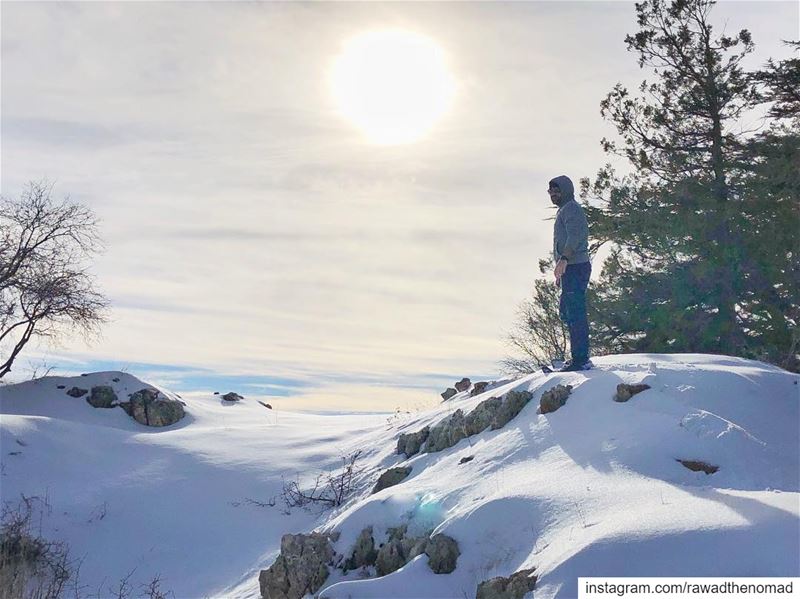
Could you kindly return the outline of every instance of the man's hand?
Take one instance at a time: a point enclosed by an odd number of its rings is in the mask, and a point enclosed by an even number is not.
[[[558,262],[555,268],[554,273],[555,278],[557,286],[560,286],[560,281],[566,269],[568,263],[566,259],[561,258]]]

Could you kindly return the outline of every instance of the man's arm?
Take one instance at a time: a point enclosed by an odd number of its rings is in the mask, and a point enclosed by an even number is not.
[[[562,216],[566,231],[566,239],[561,252],[561,258],[568,260],[572,258],[579,246],[584,245],[588,242],[588,223],[582,210],[579,205],[576,203],[569,206],[563,211]]]

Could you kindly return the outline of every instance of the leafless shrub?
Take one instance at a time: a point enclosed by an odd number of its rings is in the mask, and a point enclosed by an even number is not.
[[[57,599],[61,596],[67,582],[70,578],[73,565],[69,558],[68,549],[65,543],[49,541],[41,536],[41,523],[39,533],[32,531],[32,524],[38,512],[40,515],[51,506],[40,497],[23,497],[16,505],[7,503],[3,505],[0,541],[0,599]]]
[[[46,360],[42,360],[37,363],[28,360],[30,376],[29,375],[29,380],[33,380],[47,376],[57,367],[57,366],[48,364]]]
[[[268,500],[266,502],[250,498],[245,498],[240,501],[234,501],[230,503],[234,507],[238,507],[244,504],[251,505],[258,507],[274,507],[277,502],[277,496],[273,496]]]
[[[167,599],[170,597],[176,597],[172,591],[162,591],[160,587],[161,583],[160,574],[156,574],[150,582],[142,586],[144,593],[141,597],[145,599]]]
[[[568,329],[560,317],[559,312],[560,289],[547,279],[535,280],[533,294],[519,305],[512,330],[505,335],[505,342],[510,348],[514,355],[507,356],[500,363],[501,371],[514,376],[526,374],[537,371],[542,364],[548,364],[554,359],[563,360],[567,352],[569,341]],[[539,265],[540,270],[544,275],[550,267],[546,260],[540,260]]]
[[[312,485],[305,489],[301,488],[299,477],[291,480],[284,479],[282,495],[287,508],[308,506],[310,504],[323,504],[328,507],[334,507],[342,505],[353,490],[354,479],[361,470],[356,464],[363,451],[360,450],[342,457],[342,469],[336,473],[321,473],[316,476]]]

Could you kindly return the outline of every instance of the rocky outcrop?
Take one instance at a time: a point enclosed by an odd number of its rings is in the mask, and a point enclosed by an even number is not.
[[[343,564],[343,570],[345,574],[349,570],[354,570],[366,566],[371,566],[375,564],[377,556],[373,535],[373,529],[371,526],[362,530],[362,531],[357,539],[350,556]]]
[[[90,396],[86,398],[87,402],[95,408],[111,408],[118,405],[118,397],[111,386],[103,385],[92,387]]]
[[[438,452],[453,446],[463,439],[479,433],[489,428],[496,430],[502,427],[519,414],[534,395],[528,391],[509,391],[504,398],[493,397],[482,402],[466,416],[460,409],[431,427],[426,427],[419,432],[400,435],[397,452],[411,457],[421,450],[425,453]]]
[[[631,384],[621,383],[617,385],[616,394],[613,399],[618,402],[626,402],[634,395],[650,388],[649,384]]]
[[[183,403],[179,401],[168,398],[155,389],[145,388],[130,395],[130,401],[120,404],[131,417],[142,424],[157,427],[168,426],[180,420],[185,414]]]
[[[470,397],[478,395],[484,392],[489,385],[488,381],[475,382],[470,393]]]
[[[398,484],[408,477],[413,469],[410,467],[399,467],[391,468],[383,473],[382,473],[373,489],[372,494],[376,493],[384,489]]]
[[[452,388],[447,388],[445,391],[440,394],[444,401],[448,400],[452,397],[457,394],[457,390],[451,387]]]
[[[532,399],[533,395],[530,391],[516,391],[512,390],[507,393],[502,404],[499,409],[492,424],[492,430],[496,430],[503,427],[520,413],[525,406]]]
[[[428,565],[435,574],[451,573],[455,568],[460,551],[455,540],[443,534],[437,534],[430,538],[426,536],[414,537],[407,535],[407,525],[389,529],[389,540],[382,546],[378,552],[375,564],[379,575],[384,576],[399,569],[416,557],[424,553],[428,556]]]
[[[229,392],[222,396],[222,400],[230,402],[236,402],[241,400],[244,399],[243,397],[238,394],[234,392]]]
[[[455,383],[455,388],[458,392],[462,392],[468,390],[471,385],[471,382],[469,378],[463,377],[459,382]]]
[[[463,412],[459,409],[454,412],[451,416],[441,421],[433,427],[431,429],[422,451],[428,453],[438,452],[453,446],[463,439],[467,437],[465,425],[465,418]]]
[[[70,396],[76,398],[81,397],[89,392],[87,389],[78,388],[77,386],[73,386],[73,387],[65,393]]]
[[[470,436],[480,433],[493,425],[496,416],[503,402],[502,398],[492,397],[480,403],[466,416],[465,423],[466,432]]]
[[[701,461],[691,460],[675,459],[685,467],[693,471],[700,471],[704,472],[708,475],[712,474],[718,471],[719,467],[714,465],[709,464]]]
[[[375,564],[377,571],[380,576],[384,576],[401,568],[412,559],[424,553],[427,541],[427,537],[414,537],[406,536],[406,526],[402,526],[389,531],[389,540],[379,549]]]
[[[522,599],[529,592],[534,590],[536,585],[537,576],[533,574],[535,568],[518,571],[509,577],[497,577],[480,583],[477,588],[476,599]]]
[[[460,465],[470,462],[470,461],[474,460],[474,456],[465,456],[460,459],[459,464]]]
[[[423,443],[426,441],[431,429],[427,426],[415,433],[401,434],[398,439],[397,452],[399,454],[405,454],[408,458],[418,453]]]
[[[301,599],[307,594],[313,594],[320,589],[329,575],[329,566],[334,556],[334,551],[330,542],[336,538],[326,534],[313,533],[309,534],[284,535],[281,540],[281,553],[270,568],[260,572],[259,581],[262,599]]]
[[[557,410],[565,404],[572,389],[571,385],[564,386],[559,384],[545,392],[543,394],[540,401],[540,410],[541,414],[551,413]]]
[[[452,538],[442,534],[437,534],[430,538],[425,547],[425,552],[428,557],[428,564],[432,571],[437,574],[445,574],[453,572],[456,568],[457,560],[460,554],[457,542]]]

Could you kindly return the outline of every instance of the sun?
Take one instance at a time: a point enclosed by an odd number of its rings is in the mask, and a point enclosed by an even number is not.
[[[386,30],[364,33],[349,40],[340,55],[336,57],[329,73],[329,83],[334,100],[340,113],[357,126],[372,143],[384,145],[412,143],[422,138],[449,109],[455,96],[455,80],[448,68],[444,52],[431,38],[413,32],[401,30]]]

